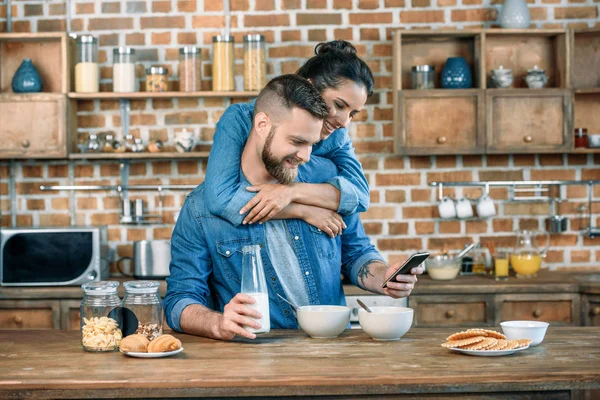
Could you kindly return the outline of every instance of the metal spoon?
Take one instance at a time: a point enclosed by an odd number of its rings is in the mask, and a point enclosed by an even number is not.
[[[454,257],[454,260],[457,260],[461,258],[469,252],[475,247],[476,243],[474,242],[472,243],[466,247]]]
[[[295,305],[294,304],[283,297],[281,295],[277,294],[278,297],[280,298],[292,307],[294,311],[297,311],[299,307]]]
[[[369,307],[364,304],[360,299],[357,299],[358,304],[369,313],[373,313],[372,312],[369,308]]]

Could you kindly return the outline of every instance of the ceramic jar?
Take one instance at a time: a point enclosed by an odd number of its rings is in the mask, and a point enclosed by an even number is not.
[[[513,82],[513,78],[511,69],[506,69],[501,66],[496,69],[492,69],[490,79],[491,83],[491,87],[498,88],[509,88]]]
[[[462,57],[452,57],[447,59],[446,63],[443,69],[441,79],[441,85],[443,88],[454,89],[464,89],[472,87],[472,77],[470,68],[466,60]]]
[[[502,28],[511,29],[522,29],[529,28],[531,20],[530,19],[530,14],[527,5],[526,0],[506,0],[499,15],[499,23]]]
[[[11,84],[13,92],[18,93],[34,93],[42,91],[42,83],[41,78],[31,59],[25,58],[15,73],[12,80]]]
[[[544,70],[541,69],[540,70],[536,64],[533,69],[528,69],[526,77],[524,78],[529,88],[534,89],[539,89],[544,88],[548,81],[548,76],[546,75]]]

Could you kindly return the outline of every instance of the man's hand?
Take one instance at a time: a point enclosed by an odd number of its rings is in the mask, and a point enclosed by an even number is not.
[[[242,224],[251,224],[257,222],[263,223],[269,220],[293,201],[293,189],[292,185],[273,184],[263,184],[248,187],[245,189],[251,192],[258,192],[256,196],[252,199],[240,210],[240,214],[248,213],[244,219]]]
[[[382,291],[387,295],[394,298],[401,298],[408,297],[411,293],[417,280],[417,275],[422,275],[425,269],[421,266],[412,269],[410,274],[398,274],[396,278],[388,283],[386,288]],[[384,277],[386,281],[397,269],[401,267],[402,261],[393,265],[389,266],[385,272]]]
[[[306,206],[309,211],[303,214],[302,219],[309,224],[319,229],[324,232],[332,238],[343,233],[341,231],[347,227],[340,215],[333,211],[318,207],[310,206]]]
[[[255,304],[255,299],[251,296],[239,292],[224,308],[224,312],[220,317],[216,336],[220,339],[228,340],[232,339],[237,335],[250,339],[255,339],[257,336],[242,327],[247,326],[258,329],[262,326],[254,319],[260,319],[261,315],[259,311],[253,308],[249,304]]]

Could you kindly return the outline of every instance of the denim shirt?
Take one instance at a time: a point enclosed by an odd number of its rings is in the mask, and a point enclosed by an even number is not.
[[[168,326],[177,331],[181,331],[180,318],[183,311],[189,304],[199,304],[223,313],[224,307],[241,289],[242,248],[247,245],[260,245],[264,269],[268,287],[271,324],[272,329],[290,328],[297,329],[297,322],[290,307],[275,294],[286,296],[271,262],[266,245],[264,225],[256,224],[235,226],[228,221],[213,214],[209,209],[210,201],[205,201],[206,184],[201,184],[187,198],[179,215],[171,240],[171,254],[170,275],[167,279],[167,291],[164,304]],[[375,260],[384,261],[365,233],[358,213],[343,218],[347,226],[341,237],[331,238],[316,228],[299,219],[289,219],[286,224],[304,277],[310,303],[314,305],[346,305],[340,278],[342,271],[353,283],[358,286],[358,273],[362,266]],[[337,174],[337,169],[330,161],[315,156],[313,161],[300,167],[297,182],[323,183]],[[249,183],[240,175],[243,184]]]
[[[240,103],[230,106],[221,117],[217,124],[206,172],[205,186],[205,194],[209,209],[214,214],[222,217],[237,226],[242,223],[244,216],[239,214],[240,209],[257,194],[246,190],[247,184],[240,182],[239,177],[240,162],[242,152],[251,130],[252,125],[255,100],[248,103]],[[324,139],[313,146],[312,155],[325,157],[333,162],[338,168],[339,176],[334,176],[326,181],[336,187],[340,192],[340,204],[337,212],[343,216],[366,211],[369,206],[370,196],[369,187],[361,166],[357,159],[346,128],[335,130],[325,141]]]

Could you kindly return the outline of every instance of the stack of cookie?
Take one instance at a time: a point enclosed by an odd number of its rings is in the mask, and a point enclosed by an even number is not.
[[[468,330],[451,334],[441,346],[449,349],[456,348],[467,350],[483,350],[487,351],[510,350],[526,347],[531,343],[531,339],[508,340],[504,334],[496,331],[484,329],[468,329]]]

